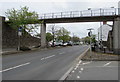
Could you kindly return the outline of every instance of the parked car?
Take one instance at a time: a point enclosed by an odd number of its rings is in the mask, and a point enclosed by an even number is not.
[[[55,43],[56,44],[54,41],[54,45],[52,41],[48,43],[49,46],[54,47],[55,47]]]
[[[74,43],[70,41],[68,42],[67,43],[68,46],[72,46],[73,44]]]
[[[75,42],[72,44],[77,45],[81,44],[79,43],[81,42]]]
[[[64,45],[62,46],[67,46],[68,43],[66,42],[62,44]]]
[[[64,44],[61,42],[55,42],[55,46],[62,46]]]

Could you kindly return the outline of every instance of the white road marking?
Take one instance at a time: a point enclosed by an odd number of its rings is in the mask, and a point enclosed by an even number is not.
[[[71,67],[59,80],[65,80],[65,79],[68,75],[73,69],[73,67]]]
[[[111,62],[104,64],[104,66],[108,66]]]
[[[17,66],[12,67],[1,71],[0,72],[4,72],[17,68],[23,66],[30,64],[30,62],[23,64],[21,64]]]
[[[74,71],[73,69],[72,73],[76,72]]]
[[[79,62],[79,65],[82,61],[81,59]]]
[[[83,65],[88,64],[89,64],[93,61],[90,62],[82,63]]]
[[[41,60],[47,59],[55,56],[56,55],[52,55],[44,58],[41,58]]]
[[[77,76],[78,80],[80,77],[81,76]]]
[[[75,71],[77,68],[74,68]]]
[[[41,60],[44,60],[46,58],[41,58]]]
[[[117,66],[84,66],[84,68],[98,68],[109,67],[107,68],[111,67],[109,68],[114,67],[119,67]]]
[[[81,71],[83,71],[83,68],[81,68]]]
[[[78,68],[78,64],[75,68],[77,69]]]

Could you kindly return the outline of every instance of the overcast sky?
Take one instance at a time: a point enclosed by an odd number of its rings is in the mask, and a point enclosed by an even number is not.
[[[89,8],[93,9],[104,8],[116,7],[117,9],[119,0],[0,0],[0,16],[5,16],[5,12],[8,8],[9,9],[13,8],[20,9],[20,6],[25,6],[29,7],[30,11],[35,11],[40,14],[45,13],[61,12],[70,11],[76,11],[87,10]],[[97,34],[97,29],[99,28],[100,24],[99,22],[94,22],[90,23],[68,23],[56,24],[57,26],[64,27],[70,31],[72,35],[72,33],[73,33],[81,38],[82,37],[83,37],[87,36],[87,32],[89,32],[85,29],[92,28],[96,29],[92,32],[96,34]],[[47,30],[49,26],[50,25],[47,25]]]

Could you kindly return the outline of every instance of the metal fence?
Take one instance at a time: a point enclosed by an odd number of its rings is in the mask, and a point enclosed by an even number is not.
[[[92,9],[81,11],[77,11],[63,12],[52,13],[42,14],[40,15],[40,19],[47,19],[60,18],[68,18],[77,17],[81,17],[94,16],[101,16],[114,15],[118,15],[118,10],[120,9],[116,8],[111,8],[107,9],[109,8],[105,9],[99,8],[101,9],[90,10]]]

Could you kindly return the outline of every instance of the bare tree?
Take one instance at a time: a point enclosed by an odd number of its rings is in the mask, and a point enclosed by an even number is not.
[[[56,27],[55,24],[52,25],[50,25],[50,27],[48,31],[52,33],[53,39],[52,45],[54,46],[55,44],[54,45],[56,33],[58,29],[57,25]]]

